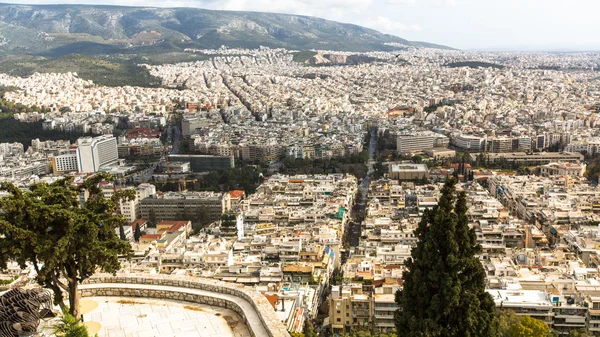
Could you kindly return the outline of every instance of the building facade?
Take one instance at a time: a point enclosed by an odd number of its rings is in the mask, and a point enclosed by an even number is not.
[[[191,219],[198,214],[200,207],[205,206],[208,208],[210,220],[215,220],[228,211],[227,193],[203,192],[168,192],[160,196],[154,196],[143,199],[140,203],[141,209],[141,216],[146,219],[150,218],[151,211],[154,211],[157,221],[168,220],[176,220],[186,218]]]
[[[190,168],[192,172],[206,172],[229,169],[235,167],[235,162],[233,156],[223,156],[201,155],[169,155],[169,162],[187,162],[190,164]]]
[[[99,171],[101,167],[107,165],[115,163],[118,161],[118,152],[117,139],[111,135],[104,135],[97,137],[86,137],[78,139],[77,158],[79,171],[83,173],[94,173]]]

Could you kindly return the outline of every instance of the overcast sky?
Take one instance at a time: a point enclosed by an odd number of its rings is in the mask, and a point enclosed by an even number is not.
[[[27,4],[46,3],[110,4],[119,5],[173,7],[197,7],[211,9],[262,11],[309,15],[337,21],[357,24],[408,39],[441,44],[461,49],[506,50],[600,50],[600,0],[40,0],[34,1],[14,0],[10,2]]]

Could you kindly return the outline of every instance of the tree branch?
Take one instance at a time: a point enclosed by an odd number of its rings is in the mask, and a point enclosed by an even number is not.
[[[64,290],[67,291],[69,290],[68,286],[61,282],[56,275],[53,275],[52,278],[54,283]]]

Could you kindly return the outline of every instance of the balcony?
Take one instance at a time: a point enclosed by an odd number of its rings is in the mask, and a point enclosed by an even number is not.
[[[370,317],[370,314],[368,310],[354,310],[353,313],[353,317],[366,317],[366,318]]]

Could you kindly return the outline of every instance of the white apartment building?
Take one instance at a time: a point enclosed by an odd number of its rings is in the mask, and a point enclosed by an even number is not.
[[[105,135],[97,137],[86,137],[78,139],[77,158],[79,171],[83,173],[94,173],[99,171],[102,166],[114,163],[118,160],[118,156],[117,139],[111,135]]]
[[[77,154],[73,153],[68,153],[70,154],[65,154],[57,156],[51,158],[51,162],[53,173],[58,174],[65,172],[78,171]]]
[[[122,200],[119,205],[121,214],[126,218],[128,222],[132,222],[141,217],[141,212],[140,201],[148,197],[152,196],[156,194],[156,187],[151,184],[144,183],[139,185],[136,189],[136,197],[131,200]]]
[[[591,138],[589,139],[584,139],[576,141],[571,142],[565,147],[565,151],[570,152],[575,152],[586,153],[589,155],[593,155],[600,152],[600,138]]]
[[[397,151],[401,153],[406,153],[422,151],[432,149],[433,145],[434,138],[430,135],[399,135],[397,138]]]

